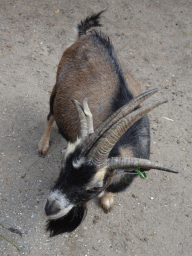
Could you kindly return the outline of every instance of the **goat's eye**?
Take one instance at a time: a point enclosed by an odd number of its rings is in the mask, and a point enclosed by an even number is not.
[[[87,190],[88,193],[92,193],[99,192],[100,188],[99,187],[95,187]]]

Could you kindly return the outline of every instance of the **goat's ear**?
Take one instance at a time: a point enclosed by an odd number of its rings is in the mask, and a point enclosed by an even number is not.
[[[106,170],[107,171],[105,167],[104,167],[100,169],[99,169],[93,177],[89,182],[87,185],[86,190],[89,190],[93,188],[99,188],[103,187],[103,181],[106,174]]]

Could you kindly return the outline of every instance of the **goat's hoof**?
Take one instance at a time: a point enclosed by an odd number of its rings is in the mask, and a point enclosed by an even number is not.
[[[105,213],[108,213],[111,209],[114,203],[114,198],[113,193],[109,192],[104,193],[106,194],[101,198],[101,204]]]
[[[49,148],[49,140],[45,140],[42,138],[39,143],[38,146],[38,155],[42,157],[46,157],[44,156],[46,155]]]

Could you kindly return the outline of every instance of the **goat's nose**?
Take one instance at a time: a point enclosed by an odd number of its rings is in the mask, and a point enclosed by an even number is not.
[[[51,201],[47,200],[45,207],[45,212],[47,216],[54,215],[55,215],[61,210],[57,203],[56,204],[56,200]]]

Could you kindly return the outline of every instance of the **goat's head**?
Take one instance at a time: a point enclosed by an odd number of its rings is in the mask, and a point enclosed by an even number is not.
[[[92,115],[89,109],[86,98],[83,103],[83,108],[75,99],[73,102],[78,112],[80,121],[80,136],[74,144],[69,143],[63,155],[63,161],[61,171],[57,181],[50,193],[45,206],[45,212],[49,220],[46,230],[50,231],[51,236],[56,235],[60,233],[73,231],[81,222],[86,212],[86,203],[92,198],[97,196],[106,189],[115,173],[115,169],[122,169],[125,173],[135,174],[134,170],[139,167],[147,170],[152,169],[157,169],[172,172],[178,172],[173,169],[153,163],[148,160],[129,157],[113,158],[108,158],[109,153],[122,135],[138,120],[154,108],[166,102],[166,100],[159,100],[136,110],[136,106],[155,93],[158,89],[154,89],[146,92],[135,98],[117,111],[110,117],[94,132],[93,125]]]

